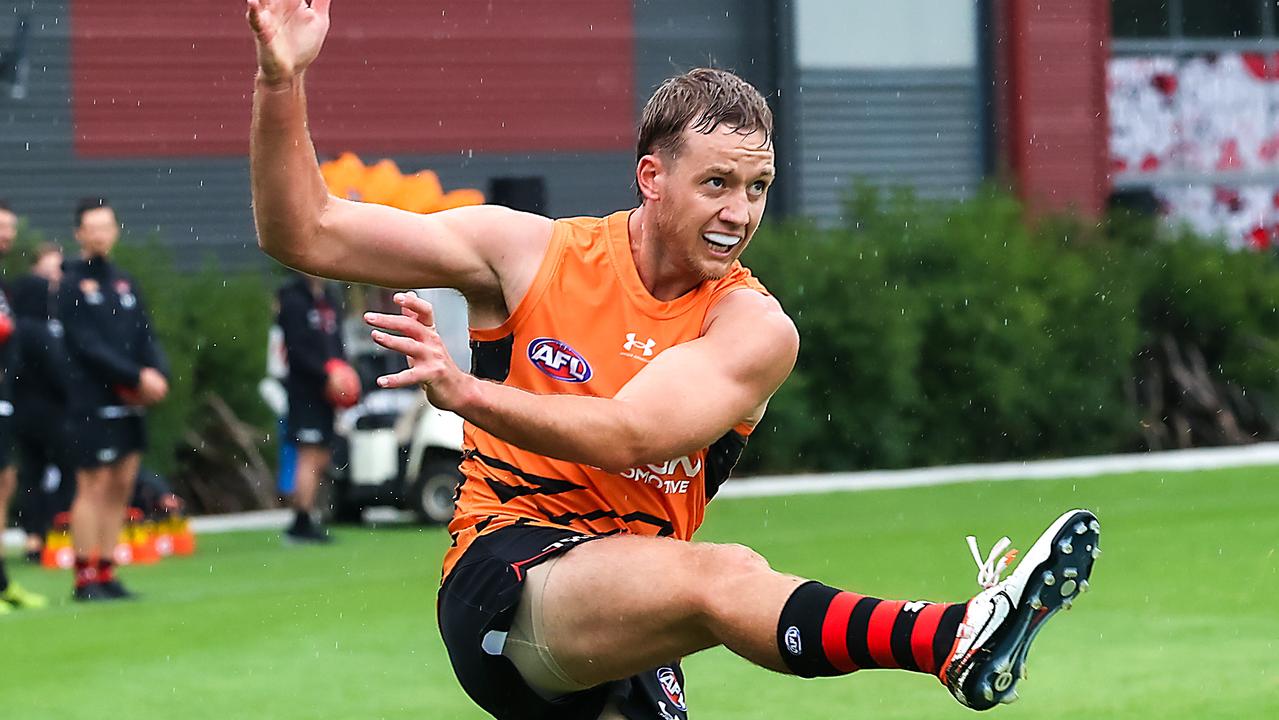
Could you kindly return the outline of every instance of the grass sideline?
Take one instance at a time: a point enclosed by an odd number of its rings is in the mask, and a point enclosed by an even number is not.
[[[1049,625],[1032,651],[1021,703],[995,711],[1007,718],[1226,718],[1279,716],[1279,618],[1273,607],[1279,588],[1279,467],[1257,467],[1187,473],[1158,472],[1047,481],[1007,481],[852,493],[715,501],[699,539],[750,544],[781,569],[867,593],[904,598],[956,599],[973,593],[975,571],[962,537],[973,532],[985,548],[1004,533],[1024,549],[1057,513],[1074,506],[1092,507],[1102,519],[1104,551],[1090,593]],[[434,588],[446,537],[440,529],[399,528],[345,529],[333,548],[284,548],[269,531],[203,535],[197,556],[124,571],[143,598],[139,603],[77,606],[66,600],[70,577],[9,562],[16,580],[53,597],[53,608],[0,617],[0,708],[12,718],[299,718],[482,718],[454,682],[434,625]],[[933,679],[902,673],[866,671],[849,678],[803,681],[767,673],[716,649],[687,659],[689,710],[697,720],[756,718],[970,718]]]

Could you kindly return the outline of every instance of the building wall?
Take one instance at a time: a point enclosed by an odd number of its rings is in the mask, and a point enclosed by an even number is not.
[[[539,5],[535,13],[519,0],[455,0],[427,5],[410,0],[383,0],[372,13],[337,7],[324,53],[308,76],[311,128],[322,157],[353,149],[367,161],[391,156],[406,173],[429,167],[438,173],[445,187],[486,187],[494,176],[543,176],[549,215],[606,213],[633,203],[634,124],[650,90],[668,75],[702,63],[734,68],[767,91],[774,76],[769,26],[760,22],[769,0],[682,2],[674,0],[568,0]],[[239,3],[187,3],[158,15],[146,7],[87,0],[36,2],[31,20],[28,96],[17,101],[0,92],[0,191],[35,228],[69,242],[72,206],[80,196],[100,194],[110,197],[131,234],[156,234],[192,262],[210,255],[232,265],[259,263],[248,189],[247,146],[254,52]],[[18,15],[0,12],[0,43],[7,45]]]
[[[545,179],[549,215],[602,214],[634,203],[634,126],[644,102],[661,80],[694,65],[712,65],[734,69],[760,88],[778,111],[779,183],[772,208],[831,220],[841,216],[843,200],[857,182],[913,188],[924,196],[963,197],[981,180],[984,133],[977,51],[977,0],[907,0],[886,5],[865,0],[570,0],[544,4],[534,14],[522,0],[454,1],[429,6],[410,0],[386,0],[360,15],[344,4],[335,8],[332,34],[308,81],[312,129],[322,158],[353,149],[368,163],[389,156],[406,172],[433,168],[447,188],[486,187],[493,177],[539,176]],[[71,209],[78,196],[106,194],[131,233],[157,236],[193,263],[210,255],[232,265],[261,262],[252,225],[246,157],[253,68],[252,44],[238,3],[189,3],[163,15],[95,0],[53,0],[33,5],[29,94],[23,101],[0,96],[0,190],[32,224],[52,236],[69,242]],[[17,14],[0,12],[0,43],[11,34]]]
[[[1062,0],[1052,3],[1035,3],[1007,0],[1001,2],[1004,56],[999,84],[1003,89],[1004,153],[1020,194],[1034,211],[1048,212],[1072,209],[1094,217],[1102,213],[1109,191],[1106,143],[1105,65],[1109,52],[1109,0]]]
[[[633,203],[634,126],[646,98],[662,79],[696,64],[735,69],[762,90],[778,110],[779,183],[773,209],[834,220],[855,183],[909,187],[928,197],[964,197],[980,182],[985,131],[977,43],[977,0],[905,0],[887,5],[861,0],[563,0],[531,14],[520,0],[452,0],[429,12],[413,0],[386,0],[362,15],[339,5],[325,52],[308,78],[312,129],[322,158],[353,149],[368,163],[389,156],[406,172],[433,168],[447,187],[486,187],[494,177],[542,176],[550,215],[604,213]],[[129,231],[157,235],[193,261],[211,255],[231,264],[259,262],[251,216],[246,155],[253,69],[252,48],[238,3],[188,3],[163,16],[92,0],[58,0],[36,4],[30,46],[33,71],[26,100],[0,99],[0,195],[8,196],[33,225],[58,238],[69,239],[70,210],[77,197],[103,193],[112,199]],[[0,39],[10,35],[16,15],[0,13]]]

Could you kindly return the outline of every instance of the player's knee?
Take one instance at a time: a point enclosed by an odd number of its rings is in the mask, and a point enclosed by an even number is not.
[[[698,564],[699,573],[705,581],[699,584],[704,591],[703,604],[712,607],[748,587],[752,579],[771,571],[769,564],[762,556],[750,548],[740,544],[708,544],[702,546],[703,556]]]
[[[724,564],[730,571],[738,573],[755,573],[768,571],[772,569],[764,557],[749,547],[739,544],[726,544],[720,546]]]
[[[82,497],[96,500],[107,493],[109,484],[108,479],[100,474],[94,473],[82,473],[77,476],[76,485],[76,489],[77,497]]]

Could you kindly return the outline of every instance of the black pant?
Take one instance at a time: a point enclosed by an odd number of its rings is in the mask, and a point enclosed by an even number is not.
[[[69,510],[75,491],[75,470],[69,454],[67,423],[63,420],[49,423],[20,423],[15,439],[18,456],[17,470],[20,498],[18,505],[19,526],[28,534],[44,536],[58,513]],[[57,473],[57,485],[50,490],[54,473]]]

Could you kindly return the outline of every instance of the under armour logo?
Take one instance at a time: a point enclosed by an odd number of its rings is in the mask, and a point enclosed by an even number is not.
[[[904,604],[902,610],[904,612],[917,613],[932,603],[921,601],[912,601]]]
[[[654,339],[651,338],[644,342],[639,342],[635,333],[626,333],[627,340],[624,345],[624,351],[640,351],[643,357],[651,357],[654,353],[653,349],[656,343]]]

